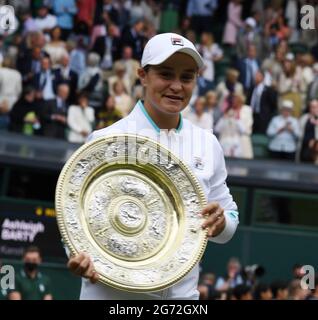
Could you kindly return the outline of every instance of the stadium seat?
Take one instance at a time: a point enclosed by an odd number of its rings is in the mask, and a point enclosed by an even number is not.
[[[260,134],[253,134],[251,138],[252,138],[252,147],[253,145],[254,158],[258,159],[263,158],[267,158],[269,157],[269,153],[268,149],[269,139],[266,135]]]
[[[300,54],[298,53],[303,54],[309,52],[309,49],[307,45],[303,43],[293,43],[289,44],[290,51],[294,53],[295,54]]]

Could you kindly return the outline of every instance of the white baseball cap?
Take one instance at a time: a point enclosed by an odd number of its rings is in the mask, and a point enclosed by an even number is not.
[[[180,52],[190,55],[195,61],[200,69],[204,66],[204,61],[192,42],[180,35],[175,33],[162,33],[164,34],[159,34],[151,38],[147,43],[144,49],[141,61],[141,66],[144,67],[147,65],[158,65],[162,63],[175,53]]]
[[[255,28],[257,24],[256,25],[256,20],[252,17],[248,17],[245,21],[246,24],[250,26],[250,27],[254,29]]]
[[[283,100],[281,106],[281,108],[284,108],[292,110],[294,105],[293,101],[289,100]]]

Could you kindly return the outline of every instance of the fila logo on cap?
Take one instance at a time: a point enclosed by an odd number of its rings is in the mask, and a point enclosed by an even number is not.
[[[171,38],[172,45],[175,45],[184,46],[183,39],[174,37]]]

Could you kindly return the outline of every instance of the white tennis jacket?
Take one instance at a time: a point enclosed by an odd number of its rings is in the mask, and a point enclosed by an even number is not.
[[[221,147],[213,133],[196,126],[181,116],[179,124],[177,129],[169,130],[160,130],[151,118],[144,107],[142,101],[138,102],[132,111],[128,116],[108,127],[94,132],[89,136],[88,141],[107,135],[114,134],[136,134],[148,137],[160,143],[165,146],[190,167],[201,184],[208,202],[217,201],[225,211],[226,226],[222,233],[215,237],[210,238],[209,240],[216,243],[226,243],[231,239],[235,232],[239,222],[238,217],[237,207],[233,199],[225,182],[227,175],[223,153]],[[196,300],[200,297],[197,288],[199,276],[199,265],[197,264],[181,281],[171,287],[161,291],[150,293],[133,293],[121,291],[99,283],[93,284],[87,279],[82,279],[82,285],[80,299],[107,300],[153,299],[172,300]]]

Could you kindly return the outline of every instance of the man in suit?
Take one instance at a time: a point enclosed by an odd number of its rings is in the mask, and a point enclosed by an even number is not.
[[[318,63],[315,63],[313,67],[314,77],[313,81],[309,84],[307,92],[307,101],[308,103],[313,100],[317,100],[318,98]]]
[[[63,83],[58,86],[57,91],[57,95],[55,99],[48,101],[44,101],[43,105],[40,109],[39,113],[40,113],[42,127],[44,136],[49,137],[60,139],[65,139],[65,133],[67,117],[67,110],[68,106],[67,101],[69,94],[69,86]]]
[[[132,22],[132,27],[127,29],[123,31],[122,42],[123,46],[128,46],[132,48],[133,50],[133,58],[139,61],[140,61],[145,43],[145,38],[143,35],[144,23],[144,19],[140,18],[133,21]]]
[[[57,87],[60,81],[59,77],[59,73],[51,68],[51,62],[49,57],[45,56],[44,55],[41,59],[41,70],[35,75],[34,80],[33,86],[34,86],[37,92],[37,97],[38,99],[42,99],[46,101],[54,99],[56,95]]]
[[[259,71],[260,67],[259,61],[257,59],[256,45],[250,44],[248,47],[247,56],[244,58],[239,60],[238,67],[238,68],[240,72],[240,78],[239,80],[243,85],[246,97],[247,97],[247,102],[249,102],[251,97],[252,92],[254,85],[254,81],[257,71]]]
[[[68,54],[66,54],[62,56],[60,63],[61,67],[58,70],[58,78],[61,83],[65,83],[69,85],[70,92],[68,100],[68,104],[72,104],[76,103],[76,94],[78,82],[78,76],[76,72],[72,70],[71,70],[69,65],[70,59]]]
[[[97,37],[94,44],[92,51],[97,53],[101,59],[101,67],[106,70],[112,69],[113,63],[121,57],[121,42],[117,29],[116,25],[112,24],[108,27],[108,35],[102,36]]]
[[[271,119],[277,111],[277,102],[278,98],[277,91],[270,87],[265,84],[264,79],[264,73],[261,71],[257,71],[255,77],[255,86],[252,92],[251,100],[250,104],[253,111],[253,120],[254,118],[253,127],[253,133],[265,134],[269,123]]]

